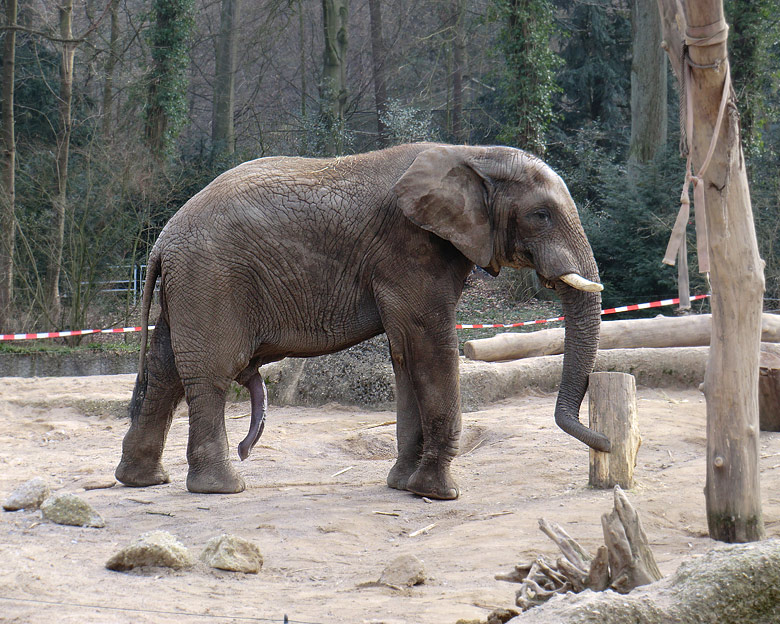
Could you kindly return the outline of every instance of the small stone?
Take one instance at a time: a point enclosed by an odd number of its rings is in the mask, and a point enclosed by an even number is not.
[[[105,523],[101,516],[86,502],[74,494],[62,494],[48,497],[41,506],[42,517],[57,524],[98,528],[103,528]]]
[[[401,555],[389,563],[382,573],[379,582],[386,585],[397,586],[405,586],[410,587],[425,583],[426,579],[426,573],[422,562],[415,555]]]
[[[50,488],[42,478],[36,477],[26,482],[15,489],[8,497],[3,504],[3,508],[7,511],[14,511],[22,509],[36,509],[40,507],[42,502],[50,495]]]
[[[108,478],[104,478],[102,479],[93,479],[85,481],[79,485],[86,491],[101,489],[108,489],[114,487],[116,484],[116,480]]]
[[[137,567],[150,566],[168,567],[174,569],[180,569],[192,566],[194,562],[187,548],[179,542],[176,537],[165,531],[152,531],[141,535],[137,540],[111,557],[106,564],[106,568],[116,571],[127,571]]]
[[[210,539],[199,558],[210,566],[218,569],[253,574],[258,573],[263,564],[263,558],[258,547],[253,543],[237,536],[224,534]]]

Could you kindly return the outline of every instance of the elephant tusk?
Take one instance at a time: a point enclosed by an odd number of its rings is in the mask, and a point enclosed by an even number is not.
[[[590,281],[576,273],[569,273],[571,274],[562,275],[559,279],[570,286],[581,291],[594,292],[600,292],[604,288],[602,284]]]

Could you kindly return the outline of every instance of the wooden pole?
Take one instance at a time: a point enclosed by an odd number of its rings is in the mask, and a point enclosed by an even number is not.
[[[691,310],[690,290],[689,281],[689,269],[687,255],[687,241],[683,237],[678,254],[678,293],[679,303],[678,310],[682,312]]]
[[[589,485],[596,488],[608,489],[618,485],[622,488],[629,489],[633,487],[634,481],[633,477],[637,453],[641,443],[637,415],[636,388],[634,375],[616,372],[601,372],[589,374],[589,399],[590,429],[605,434],[610,440],[612,445],[609,454],[590,449]]]
[[[704,387],[707,409],[707,477],[705,491],[708,525],[712,539],[730,542],[742,542],[762,539],[764,535],[758,466],[758,382],[760,327],[764,287],[763,262],[759,257],[739,128],[739,116],[729,77],[725,30],[720,26],[724,16],[722,0],[685,0],[685,14],[679,14],[680,0],[658,0],[664,31],[664,45],[678,79],[689,71],[683,94],[689,97],[693,128],[688,138],[694,173],[702,179],[698,186],[707,206],[705,212],[712,293],[713,333]],[[708,168],[703,167],[711,148],[723,93],[728,97],[726,110]]]

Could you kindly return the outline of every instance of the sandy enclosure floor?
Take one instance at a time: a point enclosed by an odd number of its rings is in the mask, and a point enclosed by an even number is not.
[[[555,546],[536,527],[540,516],[559,523],[592,552],[602,543],[600,515],[612,509],[612,493],[587,488],[588,450],[553,426],[554,396],[521,396],[464,416],[462,453],[453,470],[463,490],[459,501],[429,502],[384,486],[395,453],[394,414],[329,405],[322,408],[272,408],[262,440],[248,460],[238,465],[249,486],[241,495],[195,495],[185,491],[187,418],[183,408],[175,416],[164,458],[172,483],[138,490],[121,486],[85,491],[83,486],[112,478],[128,421],[117,415],[131,395],[133,375],[79,378],[0,379],[0,499],[29,478],[42,476],[56,492],[75,492],[91,503],[107,522],[104,529],[75,528],[42,522],[39,512],[0,512],[0,622],[282,622],[285,613],[291,622],[328,623],[393,622],[454,623],[460,618],[485,618],[492,608],[513,606],[516,586],[494,580],[494,575],[541,553],[556,556]],[[638,458],[637,485],[628,495],[642,518],[662,573],[670,574],[682,561],[716,546],[707,536],[704,494],[705,404],[699,392],[640,389],[638,407],[643,444]],[[222,572],[203,566],[180,572],[157,568],[128,573],[111,572],[103,566],[112,554],[144,532],[158,529],[172,532],[197,556],[209,538],[227,531],[257,543],[266,563],[257,576]],[[761,433],[763,509],[768,536],[780,537],[780,434]],[[378,579],[387,562],[409,552],[423,559],[430,580],[405,591],[362,585]],[[248,402],[229,403],[227,425],[234,449],[248,428]]]

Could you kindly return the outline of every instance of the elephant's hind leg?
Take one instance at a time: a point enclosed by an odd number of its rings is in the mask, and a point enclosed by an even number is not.
[[[160,318],[152,335],[146,370],[146,377],[137,380],[130,409],[130,426],[123,442],[122,458],[115,472],[116,478],[126,485],[140,487],[167,483],[170,479],[161,462],[164,445],[171,423],[174,410],[184,395],[184,389],[175,365],[170,339],[170,330],[165,318]]]
[[[224,416],[226,392],[230,380],[226,379],[223,387],[205,380],[195,381],[185,385],[185,393],[189,409],[189,438],[187,452],[189,467],[187,479],[187,487],[191,492],[206,493],[237,493],[245,490],[245,482],[235,469],[230,461],[227,435]]]

